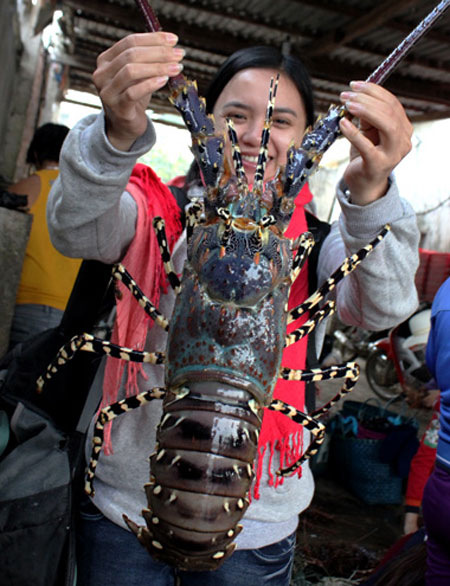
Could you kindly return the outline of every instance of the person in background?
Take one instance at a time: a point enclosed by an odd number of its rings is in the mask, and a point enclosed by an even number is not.
[[[104,107],[103,113],[81,120],[70,133],[62,151],[60,175],[50,194],[48,216],[53,241],[63,253],[112,263],[120,260],[154,303],[168,317],[174,304],[174,292],[165,289],[162,262],[151,224],[153,216],[163,216],[176,273],[181,272],[186,256],[186,231],[182,230],[179,208],[171,192],[150,168],[135,164],[138,157],[148,151],[155,141],[155,131],[146,114],[151,95],[181,71],[184,51],[176,47],[177,37],[165,31],[127,36],[99,56],[93,77]],[[244,528],[236,539],[237,551],[214,572],[185,572],[153,559],[124,524],[123,514],[142,525],[141,512],[147,505],[143,488],[149,477],[148,457],[155,447],[155,430],[161,418],[161,403],[155,401],[114,420],[104,444],[110,455],[101,454],[96,470],[94,499],[83,503],[78,531],[78,577],[82,586],[100,585],[203,586],[288,586],[292,571],[298,515],[310,505],[315,485],[307,462],[300,472],[281,481],[275,474],[282,462],[293,461],[309,443],[309,435],[282,417],[275,419],[266,410],[260,434],[251,503],[242,520]],[[370,329],[384,329],[402,321],[418,306],[414,278],[418,260],[418,233],[414,211],[400,196],[390,172],[409,150],[412,128],[398,99],[381,87],[356,81],[341,97],[351,114],[362,120],[359,128],[344,118],[340,129],[352,145],[351,161],[337,190],[343,211],[340,221],[331,227],[313,217],[308,211],[312,196],[307,186],[297,196],[295,208],[286,236],[295,239],[311,225],[322,229],[315,254],[308,259],[308,271],[302,271],[291,289],[290,304],[297,305],[349,255],[368,243],[389,221],[392,231],[367,260],[338,287],[337,296],[341,320]],[[214,114],[217,132],[224,132],[226,117],[234,121],[248,183],[253,183],[272,76],[280,75],[269,145],[265,180],[271,179],[286,161],[286,152],[293,141],[299,145],[306,127],[314,122],[312,83],[302,63],[292,55],[284,56],[274,47],[249,47],[230,56],[222,65],[205,96],[208,111]],[[117,319],[112,341],[131,347],[149,350],[165,349],[166,334],[157,326],[151,327],[128,290],[117,304]],[[164,370],[156,365],[128,365],[113,359],[107,361],[103,384],[103,406],[119,398],[163,384]],[[305,410],[305,384],[285,385],[278,383],[273,395]],[[284,352],[283,365],[298,369],[306,364],[305,340]],[[196,164],[180,184],[187,193],[204,194]]]
[[[47,199],[52,185],[59,174],[59,157],[62,145],[70,129],[66,126],[52,123],[48,123],[39,127],[35,132],[27,152],[26,162],[36,169],[30,176],[12,185],[7,189],[12,193],[26,195],[28,199],[28,208],[33,217],[32,227],[25,254],[10,335],[10,349],[19,343],[47,329],[58,325],[64,311],[81,263],[81,259],[71,259],[64,256],[52,245],[48,231],[46,216]]]
[[[431,418],[421,439],[419,447],[411,462],[405,497],[405,503],[404,534],[410,534],[416,532],[419,528],[420,511],[421,507],[424,489],[429,477],[433,470],[435,462],[439,428],[439,411],[440,405],[439,398],[435,399]]]
[[[431,328],[428,340],[426,354],[427,365],[440,391],[440,427],[437,447],[435,467],[425,487],[422,504],[424,522],[427,538],[427,559],[426,586],[447,586],[450,582],[450,333],[450,277],[440,287],[433,301],[431,313]]]

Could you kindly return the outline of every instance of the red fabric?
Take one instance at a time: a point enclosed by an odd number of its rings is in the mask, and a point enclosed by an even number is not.
[[[175,187],[184,188],[185,184],[185,176],[176,176],[175,178],[171,179],[168,183],[168,185],[175,186]]]
[[[420,302],[432,302],[439,288],[450,274],[450,253],[433,251],[424,249],[419,249],[419,255],[420,263],[415,278],[415,282]]]
[[[405,498],[405,505],[412,506],[420,508],[422,501],[423,494],[426,483],[434,467],[436,456],[437,448],[427,442],[427,433],[435,427],[439,417],[440,402],[438,400],[433,411],[432,417],[421,439],[419,447],[411,462]]]
[[[270,449],[269,470],[269,481],[271,485],[277,486],[283,482],[283,477],[275,476],[271,465],[274,449],[279,450],[281,466],[286,467],[297,460],[303,452],[303,428],[281,413],[265,410],[258,447],[259,457],[253,494],[255,498],[259,498],[259,483],[262,472],[263,458],[267,449]],[[304,207],[313,198],[308,186],[306,184],[296,198],[294,212],[285,235],[288,239],[295,239],[307,230],[307,225]],[[278,380],[272,398],[281,400],[293,406],[300,411],[304,411],[305,387],[304,382]],[[284,349],[282,360],[282,366],[298,370],[305,368],[306,363],[307,337]],[[308,297],[307,261],[292,287],[288,303],[289,310],[296,307]],[[307,313],[294,322],[288,325],[287,332],[291,332],[302,325],[308,318]],[[297,474],[301,476],[301,468]]]
[[[149,166],[137,164],[134,168],[126,190],[132,195],[138,207],[136,234],[122,261],[123,264],[155,306],[159,306],[160,290],[166,291],[167,281],[155,233],[152,224],[152,219],[156,216],[164,217],[168,245],[171,250],[182,232],[179,207],[173,195]],[[117,303],[117,314],[111,339],[113,343],[143,351],[148,329],[153,326],[153,321],[141,311],[135,299],[124,285],[120,281],[117,285],[121,295]],[[144,374],[141,364],[116,360],[109,360],[106,365],[103,388],[102,408],[116,401],[118,392],[125,368],[127,372],[127,382],[126,387],[127,397],[138,393],[137,380],[137,373]],[[110,424],[105,429],[104,447],[105,453],[111,452],[110,431]]]

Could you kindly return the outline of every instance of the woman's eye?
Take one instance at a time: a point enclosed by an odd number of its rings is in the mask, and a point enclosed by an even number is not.
[[[245,115],[241,113],[237,112],[233,112],[228,114],[225,116],[234,120],[245,120]]]
[[[273,120],[273,124],[275,124],[278,126],[291,126],[291,122],[290,119],[285,118],[275,117]]]

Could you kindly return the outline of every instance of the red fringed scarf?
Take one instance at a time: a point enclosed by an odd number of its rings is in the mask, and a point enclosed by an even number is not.
[[[136,164],[126,190],[135,198],[138,209],[136,234],[122,262],[155,306],[159,305],[160,291],[166,292],[167,282],[152,222],[153,217],[160,216],[165,219],[168,242],[171,251],[182,231],[178,205],[169,189],[148,166]],[[288,466],[300,457],[303,450],[303,428],[280,413],[265,410],[258,448],[259,454],[253,496],[258,499],[264,455],[269,453],[269,483],[275,487],[282,483],[283,479],[274,475],[272,468],[272,460],[275,450],[279,450],[281,466]],[[143,350],[148,330],[154,324],[150,318],[143,319],[135,300],[126,288],[119,283],[122,296],[117,305],[117,317],[111,341],[120,345]],[[138,394],[137,374],[145,375],[141,365],[117,360],[109,360],[106,365],[101,408],[117,400],[117,394],[126,368],[126,396]],[[279,380],[275,387],[274,398],[280,399],[300,410],[304,411],[304,382]],[[304,207],[313,197],[306,184],[297,197],[294,213],[285,236],[294,239],[307,230]],[[296,369],[305,369],[307,340],[305,338],[284,350],[282,366]],[[307,265],[292,286],[288,307],[294,308],[308,297]],[[110,424],[105,427],[105,453],[111,453]],[[307,320],[307,316],[303,316],[288,326],[288,331],[292,331]]]
[[[253,496],[258,500],[264,455],[269,451],[269,460],[268,464],[269,484],[276,487],[283,483],[283,477],[275,476],[272,461],[275,451],[279,452],[281,467],[286,467],[298,460],[303,451],[303,428],[282,414],[265,409],[258,447],[259,455],[253,492]],[[305,384],[300,381],[286,381],[279,379],[274,389],[273,398],[281,400],[304,412],[305,400]],[[306,183],[296,199],[294,212],[285,235],[288,239],[295,239],[308,229],[305,215],[304,206],[311,201],[312,195]],[[282,360],[282,366],[298,370],[305,368],[307,351],[307,337],[284,349]],[[302,303],[308,296],[307,261],[292,287],[287,307],[291,309]],[[286,327],[289,334],[309,319],[306,314]],[[301,467],[298,471],[298,476],[301,476]]]
[[[126,189],[133,196],[138,208],[136,233],[122,262],[153,304],[158,308],[161,290],[165,293],[168,285],[155,233],[152,224],[152,219],[156,216],[164,217],[167,240],[171,251],[182,232],[179,207],[171,192],[150,167],[138,163],[134,168]],[[117,314],[111,339],[113,343],[139,350],[144,349],[148,329],[153,326],[153,321],[146,316],[126,287],[121,283],[117,284],[122,297],[117,302]],[[138,394],[137,376],[139,372],[146,379],[142,364],[109,359],[106,366],[103,387],[103,397],[100,409],[116,401],[119,389],[126,369],[126,397]],[[106,454],[111,453],[111,424],[105,426],[104,449]]]

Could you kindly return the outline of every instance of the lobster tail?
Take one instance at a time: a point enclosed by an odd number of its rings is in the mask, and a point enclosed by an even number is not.
[[[241,529],[239,522],[249,503],[247,497],[253,477],[253,463],[256,453],[261,416],[252,409],[252,395],[235,388],[226,388],[208,383],[193,383],[187,396],[168,393],[164,405],[164,415],[157,432],[157,450],[150,458],[151,479],[145,488],[150,508],[142,513],[148,526],[137,536],[156,558],[187,570],[209,570],[217,568],[234,550],[233,541]]]

